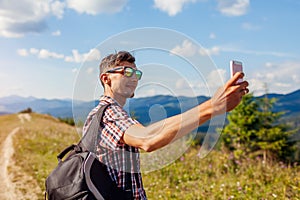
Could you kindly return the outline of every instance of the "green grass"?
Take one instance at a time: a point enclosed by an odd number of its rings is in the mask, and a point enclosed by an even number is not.
[[[24,123],[18,134],[14,138],[14,145],[15,151],[14,158],[17,165],[22,167],[23,170],[34,178],[37,182],[40,188],[44,191],[45,189],[45,179],[58,163],[56,157],[58,153],[59,153],[70,144],[75,143],[79,140],[79,136],[73,127],[61,122],[58,120],[47,115],[31,114],[32,120],[29,122]],[[41,199],[43,199],[43,194],[40,194]]]
[[[236,161],[229,155],[215,151],[211,153],[203,159],[198,158],[199,147],[191,147],[191,148],[178,160],[163,169],[148,173],[143,175],[144,185],[149,200],[164,199],[196,200],[197,199],[267,199],[300,199],[300,166],[287,166],[282,163],[264,163],[258,159],[251,159],[240,162]],[[41,189],[45,189],[44,182],[49,173],[54,169],[57,164],[56,155],[71,143],[77,142],[79,138],[74,128],[51,117],[45,115],[31,114],[32,121],[24,124],[14,139],[16,164],[29,174],[34,177]],[[6,126],[5,130],[11,128],[17,124],[14,120],[18,118],[15,116],[0,121]],[[44,194],[40,194],[42,200]]]
[[[229,156],[216,151],[210,153],[205,159],[200,159],[197,154],[199,150],[197,147],[193,147],[184,155],[174,163],[167,167],[159,171],[152,172],[144,175],[144,183],[149,199],[183,199],[187,200],[204,199],[300,199],[300,167],[295,167],[287,166],[282,163],[264,164],[258,159],[246,160],[240,163],[234,160]]]

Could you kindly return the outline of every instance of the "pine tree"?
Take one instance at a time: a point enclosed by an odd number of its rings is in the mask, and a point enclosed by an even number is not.
[[[234,152],[235,157],[240,158],[250,156],[262,156],[265,162],[269,159],[277,159],[285,161],[290,160],[290,157],[295,149],[295,142],[289,142],[290,136],[296,132],[287,125],[278,122],[284,113],[282,112],[275,112],[272,110],[276,99],[268,99],[267,97],[260,99],[253,97],[253,94],[249,94],[244,96],[241,104],[234,109],[231,113],[229,113],[227,118],[229,123],[225,127],[222,132],[223,143],[225,148]]]

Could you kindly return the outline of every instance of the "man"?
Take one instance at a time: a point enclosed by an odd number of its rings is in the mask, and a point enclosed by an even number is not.
[[[100,161],[107,165],[107,170],[112,180],[117,186],[123,190],[129,190],[131,199],[147,199],[146,194],[143,188],[142,179],[140,172],[139,153],[139,149],[149,152],[156,150],[189,133],[203,123],[215,116],[230,111],[240,103],[242,96],[248,93],[248,83],[245,81],[236,85],[236,81],[244,76],[242,73],[237,73],[221,88],[216,93],[211,99],[183,113],[152,124],[146,127],[130,117],[123,109],[127,99],[133,97],[138,83],[142,76],[142,73],[135,64],[135,58],[128,52],[122,51],[110,55],[104,58],[100,65],[100,79],[104,89],[104,94],[100,99],[99,105],[90,113],[85,124],[84,131],[89,127],[91,119],[99,108],[106,104],[110,104],[106,110],[102,120],[103,126],[102,130],[99,134],[99,140],[97,149],[97,155]]]

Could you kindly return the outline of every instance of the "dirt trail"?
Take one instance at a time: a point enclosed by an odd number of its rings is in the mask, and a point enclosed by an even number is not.
[[[15,186],[12,182],[8,172],[8,166],[10,165],[10,161],[12,156],[14,152],[13,145],[12,137],[18,132],[19,128],[20,127],[16,127],[12,132],[11,131],[5,140],[3,144],[3,148],[1,149],[0,164],[0,181],[1,179],[0,186],[1,189],[0,194],[0,199],[17,199],[16,197]]]
[[[22,171],[21,167],[15,165],[15,163],[12,157],[14,153],[13,142],[13,138],[15,134],[17,134],[21,127],[16,127],[8,134],[3,144],[2,149],[0,149],[0,200],[29,200],[42,199],[42,194],[41,190],[37,185],[34,179],[26,173]],[[31,116],[28,114],[19,114],[18,117],[20,119],[21,125],[31,120]],[[40,198],[35,194],[41,194]]]
[[[19,114],[18,117],[20,120],[23,125],[26,121],[30,122],[31,121],[31,117],[30,114],[26,113],[24,114]]]

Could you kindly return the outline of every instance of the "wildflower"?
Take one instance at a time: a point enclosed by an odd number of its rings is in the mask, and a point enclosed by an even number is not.
[[[272,195],[275,199],[277,196],[277,195],[273,193]]]
[[[221,184],[220,187],[220,191],[223,191],[223,186],[224,188],[225,184]]]
[[[240,183],[239,180],[236,184],[237,186],[237,190],[240,191],[242,190],[242,188]]]
[[[281,168],[286,168],[285,164],[282,162],[279,163]]]
[[[241,165],[241,162],[239,160],[235,160],[235,162],[237,165]]]

